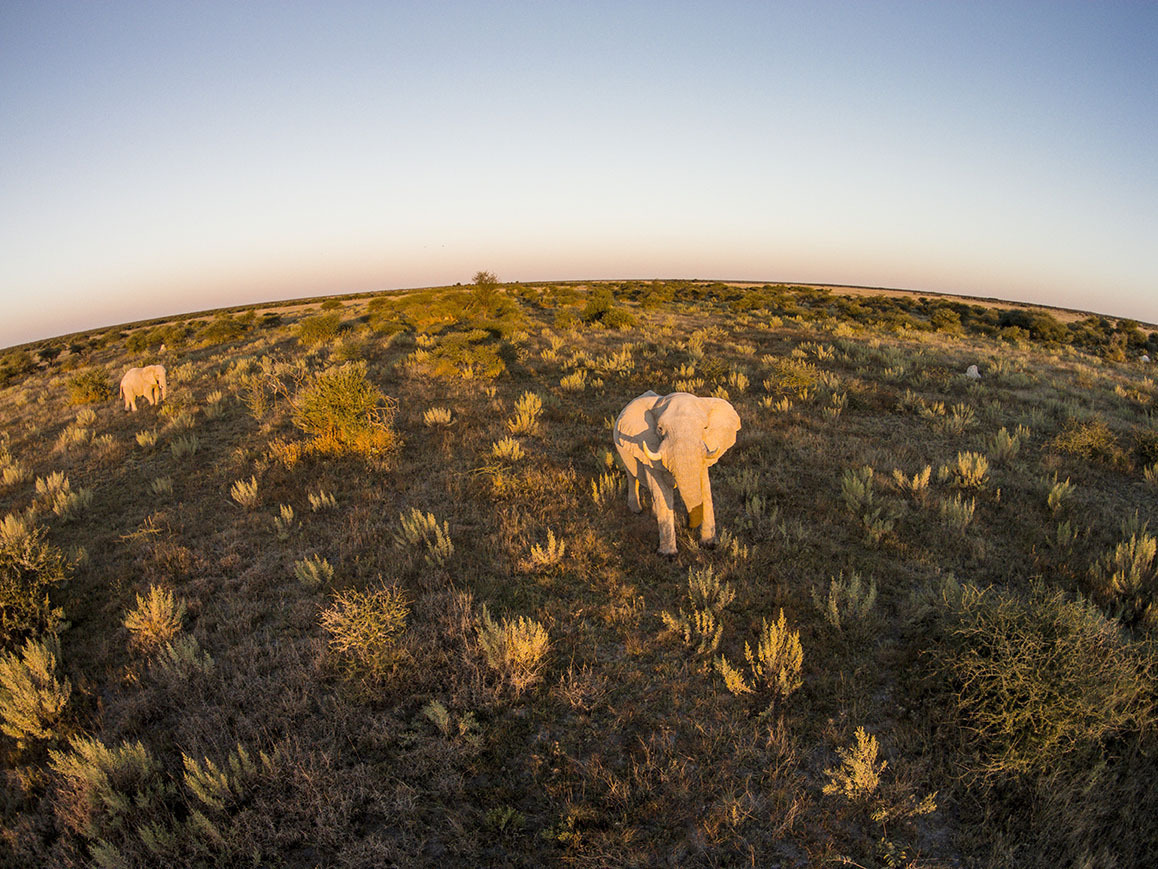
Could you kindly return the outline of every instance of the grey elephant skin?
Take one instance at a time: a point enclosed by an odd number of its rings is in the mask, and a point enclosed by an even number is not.
[[[137,397],[145,397],[154,406],[167,396],[167,375],[164,366],[159,364],[129,369],[122,378],[120,386],[120,395],[125,403],[125,410],[136,412],[137,408],[136,401]]]
[[[649,390],[629,403],[617,417],[612,439],[628,473],[628,506],[634,512],[641,512],[640,483],[648,487],[659,530],[659,552],[668,556],[676,553],[674,496],[677,489],[687,510],[690,527],[699,528],[701,543],[710,546],[715,544],[716,530],[713,501],[708,471],[734,444],[742,422],[730,403],[722,399],[677,392],[662,397]]]

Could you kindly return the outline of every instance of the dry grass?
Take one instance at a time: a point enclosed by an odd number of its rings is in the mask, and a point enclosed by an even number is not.
[[[0,737],[9,794],[0,806],[0,864],[16,867],[114,865],[784,865],[1154,865],[1158,860],[1154,645],[1158,590],[1151,540],[1158,521],[1152,382],[1137,364],[1002,336],[997,311],[961,307],[961,333],[938,331],[946,301],[909,296],[841,298],[810,288],[630,282],[594,299],[590,285],[463,287],[345,299],[338,320],[308,304],[165,325],[171,394],[163,406],[126,415],[113,397],[76,406],[66,385],[78,371],[121,371],[135,356],[116,331],[73,339],[81,350],[14,375],[0,391],[0,603],[7,657],[59,633],[53,678],[19,682],[36,735]],[[719,543],[708,550],[683,526],[674,559],[657,555],[655,518],[629,513],[608,422],[644,388],[730,396],[744,424],[735,448],[711,470]],[[153,586],[174,593],[168,621],[159,602],[148,655],[126,640],[125,618]],[[252,509],[240,509],[230,493],[236,482],[260,483]],[[65,694],[68,702],[41,715],[34,700]],[[949,575],[965,579],[977,598],[950,591]]]

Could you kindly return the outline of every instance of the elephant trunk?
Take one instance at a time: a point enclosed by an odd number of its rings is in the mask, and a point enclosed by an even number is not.
[[[698,528],[704,520],[704,480],[706,473],[706,466],[701,452],[698,456],[688,456],[673,464],[671,470],[681,497],[688,512],[690,528]]]

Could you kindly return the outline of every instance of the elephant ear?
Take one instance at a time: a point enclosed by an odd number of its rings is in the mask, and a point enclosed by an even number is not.
[[[729,449],[734,445],[737,433],[741,427],[740,418],[731,404],[723,399],[715,398],[703,398],[708,406],[708,423],[704,433],[704,443],[711,456],[708,462],[709,466],[713,464]]]
[[[616,421],[615,432],[616,440],[633,439],[647,432],[654,430],[654,421],[651,416],[651,411],[655,404],[661,398],[654,392],[649,390],[631,401],[623,410]]]
[[[629,470],[633,473],[637,473],[633,462],[645,462],[645,456],[641,445],[646,442],[650,450],[658,449],[658,438],[655,433],[655,427],[652,410],[656,402],[660,400],[660,396],[649,390],[631,401],[622,411],[616,421],[614,433],[614,443]]]

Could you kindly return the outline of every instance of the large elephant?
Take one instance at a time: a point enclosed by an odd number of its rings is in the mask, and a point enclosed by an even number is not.
[[[158,364],[139,368],[131,368],[124,375],[120,384],[120,394],[125,402],[125,410],[137,411],[136,401],[137,397],[146,397],[153,406],[157,405],[159,401],[167,396],[167,377],[165,367]]]
[[[726,400],[678,392],[661,397],[651,390],[630,401],[615,422],[613,438],[614,444],[628,472],[628,507],[636,513],[642,510],[639,493],[641,479],[648,485],[659,529],[659,553],[675,555],[674,490],[678,489],[688,513],[690,528],[700,527],[701,542],[709,546],[714,545],[716,532],[713,503],[708,470],[735,442],[741,422],[734,408]]]

